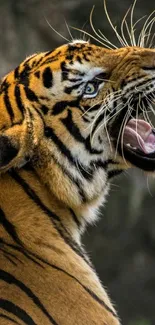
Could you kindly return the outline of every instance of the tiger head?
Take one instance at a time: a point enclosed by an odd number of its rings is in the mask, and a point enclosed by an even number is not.
[[[151,124],[148,112],[154,112],[155,90],[155,50],[138,47],[128,47],[112,50],[107,49],[81,41],[75,41],[49,52],[32,55],[4,78],[1,85],[0,106],[0,167],[2,172],[14,167],[22,167],[29,161],[34,166],[42,170],[47,183],[52,179],[56,182],[62,181],[61,175],[66,175],[65,190],[68,194],[73,179],[76,187],[86,187],[87,197],[91,200],[100,193],[108,179],[114,174],[133,165],[148,172],[155,170],[155,132]]]

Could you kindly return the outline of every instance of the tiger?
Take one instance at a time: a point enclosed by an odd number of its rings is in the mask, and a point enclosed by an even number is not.
[[[114,49],[109,49],[83,40],[74,40],[50,51],[35,54],[27,58],[17,67],[3,78],[0,87],[0,284],[0,325],[22,324],[33,325],[121,325],[121,320],[107,292],[101,282],[81,241],[81,237],[87,225],[96,222],[100,206],[105,203],[112,178],[127,169],[134,166],[148,173],[155,172],[155,130],[147,113],[154,109],[155,89],[155,49],[136,46],[126,46]]]

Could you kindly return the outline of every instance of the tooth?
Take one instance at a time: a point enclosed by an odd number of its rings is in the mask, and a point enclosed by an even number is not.
[[[125,145],[131,147],[130,143],[128,143]]]

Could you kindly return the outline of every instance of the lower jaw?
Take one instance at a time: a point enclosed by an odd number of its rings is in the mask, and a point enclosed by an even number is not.
[[[127,163],[128,161],[131,165],[141,169],[147,172],[154,172],[155,170],[155,153],[146,155],[140,153],[131,149],[127,149],[124,145],[123,151],[121,147],[122,146],[118,146],[118,151],[120,155],[126,162]]]

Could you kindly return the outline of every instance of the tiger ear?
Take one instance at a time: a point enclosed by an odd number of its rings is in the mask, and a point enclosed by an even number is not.
[[[10,163],[17,155],[19,151],[20,150],[15,147],[14,143],[12,143],[11,138],[5,135],[0,135],[0,168],[2,168],[7,167],[8,163],[10,166]]]

